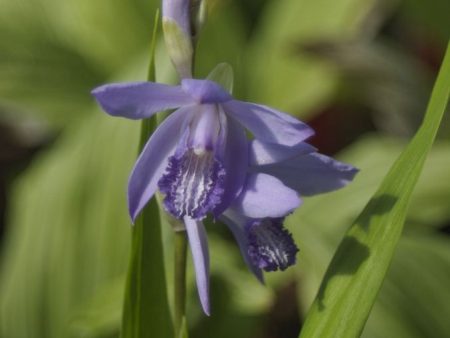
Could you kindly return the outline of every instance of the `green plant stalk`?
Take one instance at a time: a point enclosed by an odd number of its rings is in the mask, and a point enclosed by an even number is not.
[[[121,334],[121,338],[140,338],[169,337],[173,335],[173,331],[167,295],[167,287],[163,252],[161,222],[158,203],[153,197],[137,219],[132,231],[132,241],[130,262],[125,291]],[[157,127],[156,117],[142,120],[139,147],[139,153],[143,149],[148,139]],[[155,73],[154,56],[158,27],[159,11],[156,11],[150,54],[148,81],[155,81]]]
[[[187,243],[186,232],[184,231],[175,231],[174,248],[174,287],[174,329],[176,338],[180,336],[183,320],[185,320],[186,300],[186,272],[187,250]]]

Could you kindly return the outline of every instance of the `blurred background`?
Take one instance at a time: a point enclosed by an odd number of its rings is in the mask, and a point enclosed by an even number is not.
[[[99,110],[89,93],[93,87],[107,82],[145,79],[153,17],[159,0],[0,0],[0,338],[118,337],[125,275],[130,248],[130,226],[126,210],[126,180],[137,154],[139,122],[111,118]],[[361,168],[355,182],[341,191],[307,199],[304,205],[286,221],[300,249],[297,265],[286,272],[267,274],[267,287],[261,286],[247,270],[229,231],[221,224],[208,224],[212,270],[212,317],[206,318],[201,312],[189,269],[188,320],[192,338],[296,338],[327,266],[345,230],[362,209],[401,150],[419,126],[450,32],[450,2],[446,0],[210,0],[209,20],[200,37],[197,63],[198,77],[205,76],[218,62],[229,62],[235,70],[235,97],[268,104],[292,114],[314,126],[318,134],[310,141],[322,151]],[[448,113],[413,197],[404,232],[386,280],[363,333],[364,338],[450,338],[450,119]],[[157,80],[172,83],[177,81],[160,38],[157,50]],[[169,282],[172,276],[170,227],[166,225],[164,234]]]

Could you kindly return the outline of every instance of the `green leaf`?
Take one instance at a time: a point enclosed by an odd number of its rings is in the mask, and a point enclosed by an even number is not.
[[[450,154],[450,143],[445,141],[435,142],[429,154],[411,200],[404,231],[393,261],[362,334],[366,338],[390,337],[401,338],[424,337],[432,336],[447,337],[442,329],[434,334],[424,333],[445,326],[448,321],[450,309],[446,306],[450,301],[450,293],[446,292],[448,283],[445,279],[437,278],[436,271],[448,271],[450,267],[450,260],[439,262],[426,252],[436,247],[435,241],[429,241],[430,235],[436,232],[436,228],[447,223],[450,218],[448,203],[450,196],[450,157],[445,154]],[[354,220],[374,193],[392,164],[405,146],[405,139],[373,135],[361,140],[339,155],[339,159],[347,163],[352,163],[361,170],[354,182],[345,188],[329,194],[323,194],[307,199],[302,207],[286,220],[287,225],[301,249],[295,270],[300,281],[297,288],[300,311],[306,314],[312,303],[331,259],[350,222]],[[413,240],[424,249],[414,251],[414,256],[404,243]],[[427,303],[423,295],[433,295]],[[436,237],[445,237],[445,234],[436,233]],[[414,280],[410,287],[404,286]],[[440,298],[438,303],[433,298]]]
[[[384,337],[407,338],[440,337],[450,337],[450,327],[447,322],[450,315],[450,309],[448,305],[450,300],[450,276],[448,272],[450,268],[450,237],[438,234],[425,234],[421,232],[414,234],[403,235],[400,241],[387,278],[383,284],[382,290],[372,311],[363,333],[361,337]]]
[[[135,157],[130,150],[138,145],[138,130],[136,123],[107,117],[97,110],[75,130],[69,131],[50,149],[36,157],[34,162],[27,172],[15,183],[8,220],[9,228],[5,235],[0,270],[0,337],[70,338],[67,325],[86,303],[113,281],[124,276],[126,270],[130,231],[125,199],[126,180]]]
[[[379,188],[355,222],[350,228],[341,243],[325,275],[318,293],[305,322],[300,337],[358,337],[362,331],[386,274],[402,231],[410,198],[423,166],[427,154],[432,145],[447,105],[450,89],[450,43],[432,93],[423,124],[416,135],[394,164]]]
[[[123,278],[118,278],[103,287],[90,299],[86,303],[82,305],[78,313],[76,313],[70,321],[69,328],[69,336],[74,337],[82,337],[86,338],[95,337],[107,337],[117,335],[118,329],[118,324],[120,321],[124,287],[123,289],[124,282]]]
[[[138,218],[133,229],[132,249],[125,293],[121,337],[126,338],[161,337],[170,337],[173,333],[172,325],[167,295],[167,286],[165,272],[161,224],[158,202],[153,197]],[[142,121],[141,138],[139,150],[142,150],[148,138],[156,128],[156,117]],[[159,14],[157,10],[155,17],[151,51],[151,56],[148,76],[150,81],[154,81],[155,75],[154,57]]]
[[[143,54],[148,55],[148,27],[156,7],[160,1],[133,1],[119,0],[112,2],[108,0],[68,0],[63,2],[55,0],[28,0],[25,6],[20,2],[0,0],[0,88],[0,105],[12,110],[17,117],[32,115],[41,118],[55,127],[70,126],[94,111],[91,108],[93,100],[89,93],[95,86],[110,81],[113,76],[118,81],[118,75],[122,73],[120,80],[125,76],[124,71],[140,62]],[[127,79],[136,79],[136,74],[128,74]]]
[[[188,331],[186,319],[187,318],[183,317],[181,325],[181,328],[180,333],[178,338],[188,338]]]
[[[172,333],[171,320],[167,296],[165,271],[164,266],[161,229],[158,204],[154,198],[148,204],[134,226],[131,258],[125,295],[121,336],[125,338],[158,337],[170,337]]]

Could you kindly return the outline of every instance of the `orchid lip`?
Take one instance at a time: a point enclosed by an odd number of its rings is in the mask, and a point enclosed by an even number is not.
[[[165,175],[159,180],[158,184],[160,191],[166,195],[164,199],[164,205],[167,211],[177,218],[181,219],[186,216],[199,220],[203,219],[207,213],[212,211],[221,201],[221,197],[224,191],[225,170],[220,162],[214,158],[214,153],[205,150],[199,155],[193,149],[189,149],[179,158],[172,156],[169,160],[169,164]]]
[[[296,259],[296,255],[299,250],[295,244],[291,234],[283,227],[282,223],[283,219],[279,218],[272,219],[269,218],[260,220],[253,220],[246,225],[248,240],[248,253],[254,265],[266,271],[271,271],[284,270],[295,263]]]
[[[218,158],[216,154],[221,127],[219,115],[215,105],[199,105],[190,122],[184,139],[182,139],[174,156],[170,157],[166,172],[158,182],[159,190],[165,194],[164,205],[167,211],[180,220],[186,216],[196,220],[202,220],[208,212],[213,212],[222,200],[225,182],[225,169],[222,162]]]

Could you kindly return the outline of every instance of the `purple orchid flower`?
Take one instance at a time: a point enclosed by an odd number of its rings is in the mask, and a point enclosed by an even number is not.
[[[130,176],[128,191],[128,208],[133,222],[146,204],[158,189],[164,194],[164,207],[173,216],[184,221],[193,258],[199,295],[205,313],[209,314],[209,256],[205,230],[202,220],[209,214],[227,224],[237,240],[245,261],[256,276],[262,281],[262,269],[267,271],[282,270],[295,263],[295,256],[298,250],[290,234],[282,225],[283,218],[294,211],[301,203],[300,195],[306,196],[338,189],[352,180],[357,169],[317,153],[315,148],[303,142],[314,133],[309,126],[286,114],[265,106],[235,100],[218,84],[209,80],[183,79],[180,86],[172,86],[149,82],[104,85],[95,89],[92,93],[107,114],[134,119],[149,118],[157,112],[176,108],[153,133],[139,157]],[[249,142],[246,135],[247,129],[255,138]]]
[[[284,270],[295,263],[298,249],[290,233],[283,226],[283,221],[286,214],[281,213],[277,214],[276,205],[284,202],[288,195],[275,190],[270,182],[274,180],[279,180],[287,187],[296,192],[300,196],[311,196],[336,190],[343,187],[352,181],[358,170],[352,166],[335,160],[322,154],[317,153],[317,149],[305,142],[301,142],[294,146],[284,146],[273,143],[265,143],[256,139],[249,142],[249,166],[247,180],[241,193],[225,212],[220,216],[220,220],[228,225],[240,247],[241,252],[249,268],[262,283],[263,280],[262,270],[269,271]]]

